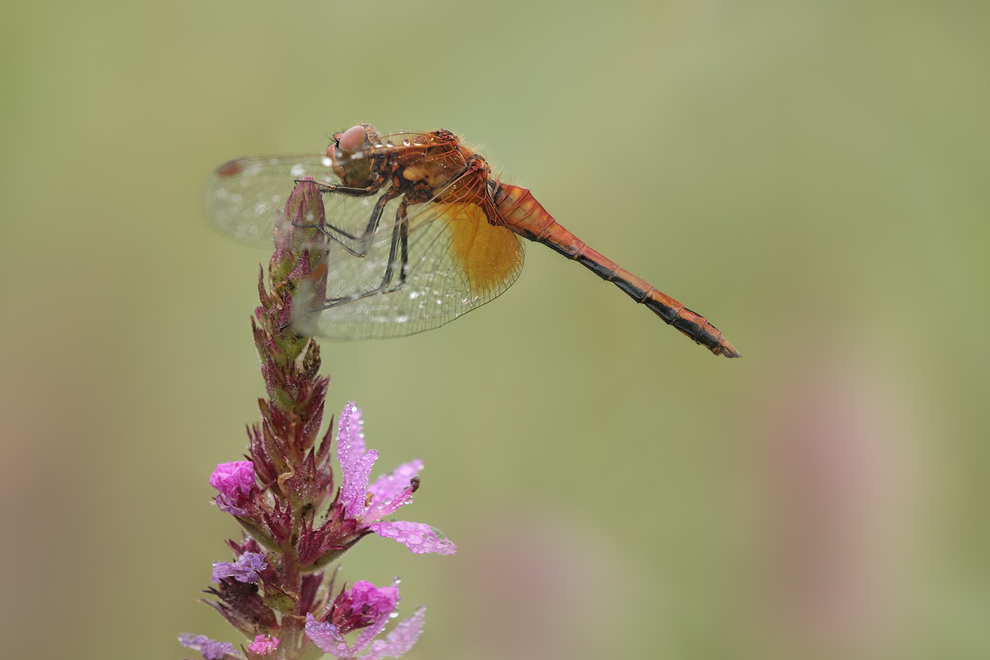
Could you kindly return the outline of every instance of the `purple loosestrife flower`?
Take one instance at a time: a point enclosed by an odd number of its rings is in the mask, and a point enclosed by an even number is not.
[[[350,403],[339,419],[337,457],[341,471],[340,487],[335,487],[332,469],[333,419],[320,437],[328,379],[319,375],[320,346],[293,329],[295,297],[304,311],[309,301],[326,298],[323,194],[315,184],[303,180],[293,190],[275,234],[276,250],[269,264],[267,288],[262,274],[259,284],[260,303],[251,321],[267,396],[259,402],[261,421],[249,428],[249,460],[221,463],[210,477],[219,509],[234,516],[243,529],[243,540],[228,542],[235,561],[214,563],[208,603],[250,642],[238,652],[231,643],[186,634],[179,638],[182,645],[200,652],[205,660],[262,659],[311,660],[321,648],[343,659],[359,656],[364,660],[398,656],[412,647],[422,630],[424,608],[398,625],[384,640],[377,640],[400,603],[397,585],[379,588],[362,580],[332,596],[338,567],[327,580],[322,569],[371,533],[399,540],[415,553],[453,554],[455,546],[426,524],[382,520],[408,502],[420,484],[421,460],[405,464],[369,485],[370,473],[379,453],[365,449],[359,409]],[[356,631],[354,643],[349,646],[343,636]]]
[[[440,532],[426,524],[401,521],[380,521],[383,517],[392,513],[405,504],[411,502],[411,496],[420,486],[418,474],[424,465],[418,460],[404,464],[391,473],[382,476],[369,486],[370,474],[378,455],[378,451],[366,449],[362,429],[361,412],[354,403],[347,403],[339,419],[337,456],[341,467],[342,483],[336,497],[327,512],[323,523],[318,527],[305,521],[298,544],[299,556],[303,566],[320,567],[336,559],[365,535],[372,533],[401,542],[414,553],[435,553],[447,555],[456,553],[456,546]]]
[[[248,496],[255,485],[255,477],[253,469],[253,463],[249,461],[236,461],[216,465],[216,469],[210,478],[210,484],[222,494],[227,497],[236,497],[237,493]]]
[[[203,635],[194,636],[186,633],[179,636],[180,644],[201,653],[202,657],[206,660],[226,660],[230,658],[244,658],[241,654],[235,650],[233,644],[226,642],[217,642]]]
[[[423,468],[423,462],[418,460],[400,465],[392,473],[383,475],[369,486],[371,470],[379,455],[375,450],[366,450],[362,428],[361,410],[354,404],[349,402],[341,414],[338,429],[337,456],[341,466],[342,478],[340,501],[344,508],[346,516],[381,536],[399,541],[416,554],[434,552],[444,555],[456,553],[456,546],[438,531],[425,524],[401,521],[378,522],[412,500],[412,495],[419,487],[419,473]]]
[[[421,607],[413,616],[403,621],[383,640],[373,639],[384,630],[399,601],[399,591],[396,583],[391,587],[377,588],[369,582],[359,581],[350,591],[342,590],[328,611],[324,621],[317,620],[312,614],[307,615],[305,630],[307,636],[322,650],[341,660],[356,658],[367,660],[388,657],[398,658],[414,645],[422,630],[425,608]],[[344,635],[358,629],[363,629],[352,645],[347,645]]]
[[[280,643],[278,638],[264,635],[258,635],[253,642],[248,645],[248,651],[261,656],[265,656],[269,655],[277,649]]]
[[[222,578],[232,578],[245,583],[257,583],[261,577],[261,573],[267,566],[262,553],[245,552],[234,562],[216,562],[213,567],[212,582],[219,584]]]
[[[222,511],[236,515],[247,515],[247,512],[240,506],[246,506],[255,488],[256,481],[252,461],[235,461],[226,463],[218,464],[210,479],[210,485],[219,491],[214,501]]]

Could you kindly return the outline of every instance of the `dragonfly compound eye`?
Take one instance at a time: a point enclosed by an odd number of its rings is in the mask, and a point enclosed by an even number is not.
[[[345,185],[356,187],[366,187],[371,183],[373,162],[372,151],[372,139],[377,139],[377,135],[372,127],[363,125],[355,125],[336,138],[336,144],[331,146],[328,151],[334,163],[334,169]]]
[[[344,132],[340,137],[338,141],[338,146],[343,153],[353,153],[364,148],[370,144],[368,133],[364,125],[356,125]]]

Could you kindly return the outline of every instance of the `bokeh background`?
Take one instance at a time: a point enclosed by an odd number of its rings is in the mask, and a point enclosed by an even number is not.
[[[199,205],[199,188],[214,167],[238,155],[321,151],[329,134],[364,120],[385,131],[453,129],[537,197],[563,224],[608,256],[710,317],[746,357],[716,360],[589,272],[534,244],[521,280],[501,299],[441,330],[402,340],[324,345],[325,370],[332,376],[329,410],[357,400],[384,469],[418,455],[427,463],[422,489],[406,517],[442,528],[461,548],[456,557],[413,556],[398,544],[370,537],[344,561],[348,579],[403,577],[404,610],[428,603],[427,631],[410,658],[811,658],[990,658],[990,401],[990,350],[985,336],[990,298],[990,6],[986,2],[717,0],[474,3],[462,0],[74,2],[42,1],[0,7],[0,472],[0,618],[5,658],[184,658],[175,638],[183,630],[231,640],[224,623],[197,599],[235,526],[209,504],[212,466],[240,456],[263,389],[249,330],[258,264],[268,257],[213,233]]]

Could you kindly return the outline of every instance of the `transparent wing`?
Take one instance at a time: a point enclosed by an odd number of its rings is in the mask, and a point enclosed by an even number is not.
[[[274,228],[281,220],[285,203],[297,180],[308,176],[321,183],[339,185],[343,183],[333,169],[333,163],[326,153],[318,154],[240,158],[224,164],[208,180],[203,189],[203,200],[212,224],[223,233],[240,242],[257,247],[271,248]],[[327,220],[331,233],[346,242],[348,236],[358,236],[365,231],[376,201],[389,187],[387,181],[382,187],[365,196],[334,194],[332,202],[327,204]],[[353,161],[372,160],[378,158],[400,157],[405,153],[418,153],[438,138],[423,133],[397,133],[383,136],[365,150],[346,156]],[[451,154],[442,154],[432,158],[459,157],[455,149]],[[457,162],[451,165],[456,170]],[[341,233],[334,233],[334,227]]]
[[[370,146],[368,151],[348,156],[355,159],[391,158],[433,176],[433,196],[430,201],[408,205],[405,216],[399,216],[403,196],[391,197],[389,181],[363,196],[329,192],[324,195],[326,230],[333,240],[319,242],[319,249],[326,252],[327,289],[325,299],[302,287],[296,294],[296,327],[302,332],[338,339],[384,338],[409,335],[438,327],[497,297],[514,282],[523,264],[524,249],[519,237],[502,225],[487,190],[487,179],[476,171],[466,172],[463,155],[445,136],[428,134],[393,134]],[[297,180],[308,176],[321,184],[344,185],[330,157],[319,155],[241,158],[221,166],[205,185],[204,200],[213,225],[236,241],[271,248],[276,225],[286,221],[283,210]],[[372,214],[380,200],[384,206],[377,224],[372,223]],[[369,244],[357,240],[373,226]],[[391,265],[392,276],[388,287],[382,286]]]
[[[324,155],[304,155],[300,156],[250,157],[231,161],[217,170],[206,183],[203,194],[204,202],[212,224],[223,233],[240,242],[257,247],[272,248],[273,234],[276,223],[280,222],[287,198],[294,188],[296,180],[308,176],[321,183],[340,184],[340,180],[334,172],[330,159]],[[327,204],[327,223],[353,235],[364,230],[375,203],[383,190],[379,190],[375,194],[364,196],[332,195],[333,201]]]
[[[342,340],[401,337],[436,328],[492,300],[503,292],[515,281],[523,265],[524,249],[520,238],[503,226],[491,224],[479,204],[456,201],[451,203],[431,202],[410,206],[408,214],[407,277],[401,285],[396,272],[392,290],[361,297],[380,286],[392,252],[392,245],[401,229],[394,219],[379,228],[367,256],[355,257],[333,242],[328,247],[327,300],[343,300],[323,310],[311,295],[302,294],[301,312],[295,324],[301,332]],[[399,207],[398,199],[386,205],[385,216],[393,219]]]

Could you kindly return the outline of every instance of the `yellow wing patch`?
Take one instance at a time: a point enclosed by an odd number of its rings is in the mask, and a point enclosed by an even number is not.
[[[518,237],[507,228],[490,224],[483,210],[474,203],[449,203],[443,214],[449,232],[455,261],[467,277],[472,294],[477,295],[500,287],[515,276],[522,264],[522,250]]]

